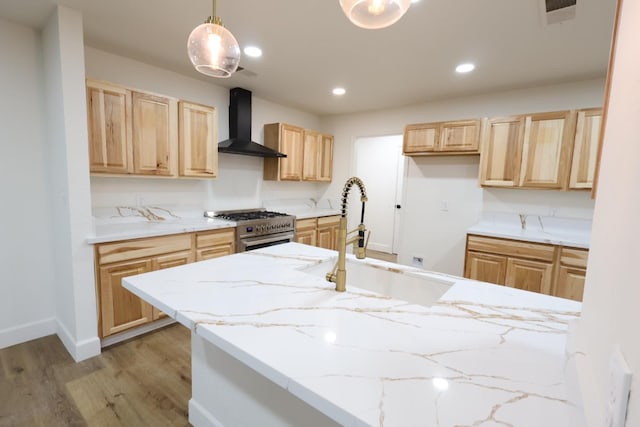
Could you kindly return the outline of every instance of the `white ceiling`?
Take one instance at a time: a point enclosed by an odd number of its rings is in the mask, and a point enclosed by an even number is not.
[[[241,58],[241,65],[247,69],[227,79],[216,79],[202,75],[193,70],[186,53],[186,40],[191,30],[212,13],[212,1],[205,0],[1,0],[0,16],[33,27],[41,28],[56,2],[83,12],[85,41],[88,45],[227,87],[239,86],[250,90],[258,97],[321,115],[366,111],[415,104],[437,99],[605,76],[616,0],[578,0],[575,20],[549,25],[542,25],[540,0],[423,0],[412,5],[406,15],[393,26],[380,30],[363,30],[351,24],[342,13],[338,0],[218,0],[217,13],[242,46],[258,44],[265,53],[261,59]],[[476,71],[467,75],[455,75],[455,65],[468,61],[476,63]],[[339,99],[330,90],[336,86],[344,86],[348,93]]]

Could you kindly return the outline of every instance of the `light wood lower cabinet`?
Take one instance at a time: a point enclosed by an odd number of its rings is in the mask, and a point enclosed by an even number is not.
[[[296,242],[333,250],[337,250],[337,238],[340,219],[340,215],[303,219],[296,221]]]
[[[339,214],[335,216],[323,217],[318,218],[317,233],[317,246],[328,249],[334,250],[338,250],[337,240],[340,218]]]
[[[235,228],[227,228],[218,230],[130,240],[117,242],[98,244],[95,247],[98,305],[99,335],[103,338],[149,323],[165,316],[161,311],[145,302],[127,290],[122,285],[122,279],[129,276],[178,266],[198,261],[231,254],[235,252]]]
[[[465,265],[465,277],[471,279],[493,283],[530,291],[572,299],[580,301],[582,297],[588,252],[584,249],[573,248],[473,235],[468,235]]]
[[[198,232],[196,235],[196,261],[200,261],[228,255],[235,253],[235,229],[231,228],[216,230],[202,232]]]
[[[316,246],[317,238],[317,218],[309,218],[307,219],[296,220],[296,242],[313,246]]]

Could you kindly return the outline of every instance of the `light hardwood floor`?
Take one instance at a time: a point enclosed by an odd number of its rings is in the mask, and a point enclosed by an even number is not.
[[[190,331],[177,323],[129,341],[104,349],[101,355],[76,364],[56,336],[50,336],[8,348],[0,350],[0,426],[188,426],[188,401],[191,395]]]
[[[397,263],[397,254],[391,254],[383,252],[367,249],[366,254],[366,256],[372,258],[390,262]]]

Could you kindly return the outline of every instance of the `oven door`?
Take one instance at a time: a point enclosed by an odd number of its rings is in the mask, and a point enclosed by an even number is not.
[[[266,247],[294,241],[295,237],[295,231],[288,231],[290,232],[278,233],[254,237],[240,238],[238,246],[238,252],[243,252]]]

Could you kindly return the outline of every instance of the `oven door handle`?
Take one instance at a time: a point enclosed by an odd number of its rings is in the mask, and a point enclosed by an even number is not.
[[[257,245],[274,242],[287,239],[293,241],[295,237],[295,234],[292,230],[291,232],[287,232],[262,236],[247,238],[240,239],[240,243],[243,250],[250,246]]]

